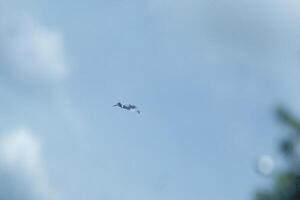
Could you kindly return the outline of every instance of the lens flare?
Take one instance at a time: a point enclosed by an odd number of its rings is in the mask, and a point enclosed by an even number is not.
[[[270,175],[272,172],[274,168],[274,161],[272,157],[268,155],[264,155],[260,157],[257,162],[257,168],[260,173],[264,175]]]

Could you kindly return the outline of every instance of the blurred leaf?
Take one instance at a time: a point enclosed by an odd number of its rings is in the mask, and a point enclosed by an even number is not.
[[[294,145],[293,141],[290,140],[290,139],[286,139],[280,142],[280,150],[284,155],[289,157],[293,155],[294,151]]]
[[[281,152],[283,153],[284,157],[291,158],[286,160],[287,162],[283,171],[278,171],[277,175],[273,177],[273,187],[269,191],[263,190],[258,190],[255,196],[255,200],[300,200],[300,162],[294,162],[300,159],[297,157],[300,156],[296,153],[296,149],[300,144],[300,140],[296,139],[292,136],[287,138],[280,141],[279,146]],[[300,135],[300,121],[296,117],[291,114],[285,109],[282,107],[278,107],[276,111],[276,115],[280,121],[295,131]]]
[[[255,198],[257,200],[274,200],[273,196],[270,192],[266,191],[260,191],[256,193]]]
[[[276,111],[278,117],[280,121],[281,121],[297,131],[297,133],[299,133],[300,135],[300,121],[299,121],[291,114],[285,109],[282,107],[278,107]]]
[[[289,172],[281,173],[277,178],[277,188],[281,190],[284,190],[294,185],[296,179],[296,175],[292,172],[288,171]]]

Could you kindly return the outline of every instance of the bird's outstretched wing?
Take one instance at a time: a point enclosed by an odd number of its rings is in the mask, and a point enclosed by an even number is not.
[[[122,108],[122,105],[119,101],[117,104],[113,105],[114,106],[112,107],[117,106],[121,108]]]

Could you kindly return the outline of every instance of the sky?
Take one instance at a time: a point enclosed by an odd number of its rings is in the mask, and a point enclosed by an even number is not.
[[[268,186],[271,176],[261,176],[255,168],[257,159],[262,156],[267,163],[274,163],[274,172],[280,168],[280,156],[276,148],[277,141],[284,136],[283,129],[274,117],[274,109],[279,105],[284,105],[296,114],[300,113],[299,73],[300,69],[300,28],[298,24],[300,17],[300,3],[293,0],[243,0],[239,1],[225,0],[143,0],[84,1],[56,0],[49,1],[43,0],[0,0],[0,178],[0,199],[7,200],[120,200],[179,200],[188,199],[233,200],[252,200],[255,189]],[[137,105],[142,113],[127,112],[111,106],[119,101]]]

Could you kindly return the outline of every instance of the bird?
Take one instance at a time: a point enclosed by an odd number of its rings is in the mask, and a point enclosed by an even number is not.
[[[113,105],[113,107],[117,106],[121,108],[122,108],[122,105],[119,101],[117,104]]]
[[[119,107],[126,110],[131,111],[131,110],[136,111],[139,115],[140,113],[140,111],[137,107],[137,106],[130,104],[123,104],[120,102],[119,102],[114,105],[112,106],[115,107]]]

